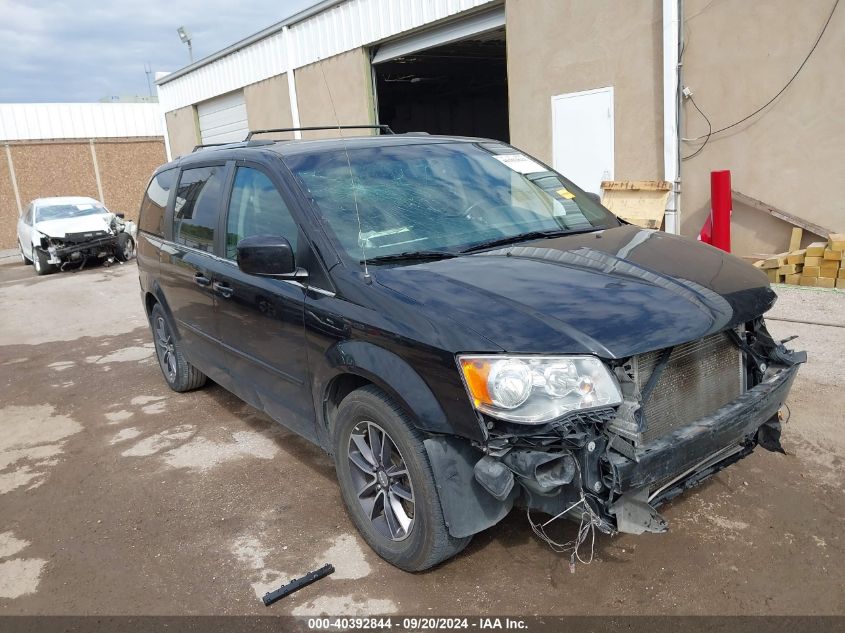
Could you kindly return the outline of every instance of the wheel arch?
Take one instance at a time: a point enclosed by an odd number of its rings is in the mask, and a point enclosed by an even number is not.
[[[475,480],[474,465],[484,454],[467,439],[450,434],[430,433],[422,441],[432,472],[440,506],[448,532],[453,538],[466,538],[494,525],[503,519],[510,511],[518,494],[518,487],[514,487],[505,499],[494,498]],[[375,386],[381,390],[406,413],[414,425],[425,432],[429,430],[420,426],[419,418],[395,395],[395,391],[370,380],[359,374],[343,373],[337,375],[327,384],[328,394],[337,400],[326,399],[329,445],[331,453],[332,429],[337,409],[345,397],[364,386]]]
[[[402,358],[390,351],[371,343],[360,341],[344,341],[333,346],[325,356],[325,368],[315,376],[315,408],[319,416],[319,425],[324,445],[330,448],[334,421],[337,408],[345,397],[354,390],[367,385],[373,385],[381,389],[405,411],[418,429],[433,433],[453,433],[445,413],[431,390],[419,374]]]
[[[170,323],[170,326],[177,340],[181,339],[181,334],[171,310],[160,286],[157,280],[153,280],[151,286],[144,291],[143,302],[147,317],[149,318],[155,305],[160,305]]]

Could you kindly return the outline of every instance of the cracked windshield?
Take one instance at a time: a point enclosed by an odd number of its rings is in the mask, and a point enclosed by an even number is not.
[[[364,256],[369,259],[385,256],[424,251],[457,252],[477,244],[538,232],[579,232],[619,225],[615,218],[574,184],[510,147],[498,144],[444,143],[440,144],[387,146],[299,154],[287,158],[288,164],[318,208],[342,249],[352,258]]]

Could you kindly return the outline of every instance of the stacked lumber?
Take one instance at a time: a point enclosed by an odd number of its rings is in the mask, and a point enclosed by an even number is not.
[[[830,234],[827,242],[814,242],[804,249],[798,248],[755,262],[755,266],[764,270],[772,283],[783,283],[806,286],[845,289],[845,267],[843,267],[843,254],[845,250],[845,234]],[[793,247],[800,245],[800,233],[796,242],[794,234],[790,246]]]

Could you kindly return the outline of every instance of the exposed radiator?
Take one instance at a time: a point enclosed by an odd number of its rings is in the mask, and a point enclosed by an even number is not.
[[[649,442],[710,413],[737,398],[744,390],[744,374],[741,351],[722,332],[702,339],[675,347],[650,397],[644,407],[646,425],[641,437],[643,442]],[[661,352],[655,351],[635,357],[632,361],[636,380],[641,390],[645,387],[659,359]]]

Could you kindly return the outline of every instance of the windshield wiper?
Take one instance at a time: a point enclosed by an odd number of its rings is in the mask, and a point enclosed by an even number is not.
[[[430,250],[422,250],[420,251],[409,251],[393,254],[377,256],[366,260],[366,263],[376,263],[415,260],[431,260],[453,258],[459,254],[446,251]],[[359,263],[364,263],[363,259]]]
[[[591,226],[580,229],[560,229],[537,231],[532,231],[512,236],[498,238],[478,243],[460,251],[460,253],[468,253],[482,250],[498,246],[502,246],[514,243],[531,240],[599,231],[607,227],[600,226],[596,227]]]

